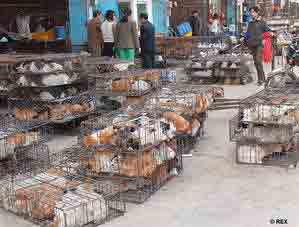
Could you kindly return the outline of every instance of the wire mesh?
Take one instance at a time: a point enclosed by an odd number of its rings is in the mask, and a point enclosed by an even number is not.
[[[53,131],[51,127],[43,125],[33,125],[29,128],[19,127],[16,120],[7,116],[1,116],[0,123],[0,160],[4,159],[10,156],[14,155],[16,149],[23,147],[28,147],[36,145],[47,142],[51,137],[53,135]]]
[[[104,96],[143,96],[147,94],[156,89],[160,88],[161,84],[160,85],[161,70],[132,70],[120,71],[116,71],[112,73],[95,74],[90,77],[90,82],[96,86],[96,94]]]
[[[175,135],[175,130],[172,124],[151,114],[146,115],[140,111],[139,114],[136,110],[132,115],[122,112],[99,116],[82,123],[81,128],[81,134],[79,141],[86,149],[80,157],[81,171],[91,176],[96,176],[102,178],[117,179],[121,179],[126,186],[123,191],[123,198],[127,201],[131,202],[142,203],[164,184],[172,175],[177,174],[183,169],[182,155],[177,148],[177,143]]]
[[[73,53],[62,53],[60,54],[12,54],[8,55],[12,58],[15,59],[18,64],[16,65],[23,64],[26,62],[45,62],[43,61],[50,62],[62,63],[62,64],[67,63],[66,65],[83,65],[87,56],[82,55]]]
[[[16,176],[21,174],[25,175],[30,176],[42,171],[46,170],[51,165],[49,150],[48,146],[44,144],[34,144],[28,148],[28,146],[24,147],[16,147],[13,152],[8,155],[4,158],[1,159],[0,164],[0,181],[3,179],[8,178],[12,179]]]
[[[94,90],[80,90],[83,88],[76,86],[70,86],[68,87],[62,87],[47,89],[25,89],[20,92],[19,89],[13,90],[8,100],[9,113],[21,122],[32,122],[36,123],[51,122],[60,122],[66,121],[90,114],[95,110],[96,101],[94,94]]]
[[[20,175],[16,178],[12,180],[8,178],[1,181],[2,186],[0,190],[1,202],[3,208],[42,226],[61,226],[65,227],[72,226],[81,226],[90,225],[95,226],[104,223],[112,218],[123,214],[126,208],[125,204],[111,195],[112,187],[108,184],[105,188],[102,182],[102,187],[98,187],[95,181],[88,177],[74,176],[70,175],[66,172],[59,168],[53,168],[45,172],[31,177]],[[114,190],[116,188],[114,184]]]
[[[282,144],[287,143],[293,138],[294,134],[294,130],[292,126],[288,126],[257,124],[246,123],[241,121],[239,114],[229,121],[230,127],[230,140],[233,142],[242,142],[243,144],[247,143],[270,144]]]
[[[180,173],[183,168],[182,156],[175,152],[175,141],[169,141],[153,147],[149,149],[142,151],[129,152],[118,149],[104,148],[102,147],[94,149],[78,148],[76,152],[69,153],[68,157],[64,159],[61,163],[64,169],[68,169],[71,173],[75,173],[96,179],[98,185],[106,184],[108,182],[113,185],[117,182],[120,182],[121,188],[121,192],[119,192],[119,196],[127,202],[141,203],[146,200],[172,177]]]
[[[249,144],[237,143],[236,150],[236,156],[238,164],[249,164],[269,166],[295,167],[296,167],[298,158],[297,150],[298,144],[296,140],[296,144],[292,143],[284,144]]]
[[[298,92],[294,89],[288,89],[284,88],[279,90],[264,90],[260,92],[241,101],[241,115],[242,121],[247,122],[266,123],[270,124],[287,125],[294,125],[298,124],[298,119],[297,115],[298,109]]]
[[[174,138],[175,129],[173,124],[169,123],[163,119],[158,117],[153,113],[149,113],[145,111],[135,109],[134,112],[124,112],[120,111],[101,115],[90,119],[81,124],[81,135],[79,139],[80,144],[86,147],[99,147],[116,146],[121,147],[122,150],[127,151],[143,151],[170,139]]]

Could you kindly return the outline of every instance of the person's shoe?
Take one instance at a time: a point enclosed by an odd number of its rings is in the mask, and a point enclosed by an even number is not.
[[[262,81],[258,81],[257,84],[258,86],[262,86],[264,82]]]

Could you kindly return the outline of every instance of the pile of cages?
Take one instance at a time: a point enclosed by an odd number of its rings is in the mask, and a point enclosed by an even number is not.
[[[183,168],[182,155],[177,149],[175,128],[174,124],[166,119],[148,111],[139,111],[135,110],[131,112],[122,111],[98,116],[82,123],[79,141],[83,148],[79,156],[81,171],[86,175],[99,178],[100,179],[121,180],[123,186],[122,195],[125,201],[136,203],[142,203],[163,186],[171,177],[179,174]]]
[[[0,57],[0,97],[7,98],[7,97],[9,90],[13,87],[11,87],[13,83],[9,77],[9,73],[10,73],[12,69],[12,65],[14,64],[14,59],[12,59],[8,57]]]
[[[155,69],[151,70],[135,69],[131,69],[123,71],[116,71],[108,73],[96,74],[89,76],[90,80],[89,80],[91,84],[95,84],[96,88],[96,96],[116,96],[135,97],[139,97],[147,95],[153,91],[160,88],[161,84],[160,83],[161,71]]]
[[[299,94],[298,90],[287,88],[269,91],[268,90],[264,90],[242,101],[240,107],[239,114],[230,121],[230,140],[236,143],[236,153],[237,163],[242,164],[272,165],[279,166],[295,167],[297,165],[298,155],[298,135],[297,131],[298,123],[298,111],[299,107],[298,102]]]
[[[194,44],[196,40],[194,37],[157,37],[156,40],[156,48],[159,53],[159,56],[161,56],[161,59],[158,59],[163,69],[168,67],[181,65],[185,66],[187,64],[189,56],[193,55],[192,54],[192,50],[195,44]]]
[[[249,64],[252,59],[248,53],[243,52],[243,48],[237,48],[227,51],[232,51],[231,53],[221,54],[218,51],[227,48],[222,37],[220,37],[221,41],[217,44],[206,45],[208,48],[197,48],[193,50],[192,61],[191,63],[187,65],[185,69],[188,75],[189,80],[198,82],[204,84],[212,84],[216,83],[225,84],[237,84],[235,85],[246,84],[252,82],[252,78],[249,67]],[[241,47],[243,45],[238,45]],[[216,45],[215,47],[212,45]]]
[[[46,143],[50,138],[53,133],[53,131],[51,127],[44,125],[37,125],[28,127],[20,126],[16,120],[12,118],[5,116],[1,116],[0,123],[0,178],[4,176],[10,175],[14,175],[20,173],[25,173],[29,171],[34,170],[45,167],[49,164],[49,149]]]
[[[199,56],[203,54],[203,53],[208,54],[215,54],[219,52],[219,50],[225,49],[226,47],[226,39],[229,37],[221,35],[220,35],[218,36],[198,36],[193,38],[193,43],[192,56]]]
[[[162,90],[151,97],[146,104],[146,108],[154,109],[157,112],[161,112],[161,115],[174,124],[176,129],[177,147],[181,154],[188,155],[196,143],[198,138],[205,134],[206,122],[209,107],[212,105],[216,97],[223,97],[224,93],[222,88],[183,84],[179,85],[170,85],[162,89]]]
[[[39,123],[47,122],[62,123],[87,115],[95,111],[95,97],[93,87],[87,87],[90,85],[84,71],[84,57],[76,55],[66,55],[56,55],[26,56],[22,57],[14,67],[14,71],[10,75],[11,79],[15,82],[15,88],[9,92],[8,105],[9,111],[15,118],[21,122],[25,121]]]
[[[26,174],[20,173],[13,178],[7,177],[0,180],[1,189],[0,190],[0,203],[2,208],[26,219],[40,226],[54,227],[52,226],[66,227],[97,226],[124,214],[126,206],[122,199],[118,189],[119,185],[96,181],[91,178],[72,174],[71,168],[62,167],[57,163],[47,170],[34,174]]]

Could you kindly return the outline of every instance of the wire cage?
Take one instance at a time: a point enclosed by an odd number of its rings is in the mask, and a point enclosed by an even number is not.
[[[236,148],[236,159],[238,164],[249,164],[256,165],[271,166],[292,167],[296,167],[298,159],[298,141],[291,141],[290,143],[282,144],[263,144],[251,143],[253,144],[245,143],[237,143]]]
[[[80,55],[72,54],[49,54],[47,55],[16,55],[17,62],[14,66],[13,70],[10,74],[10,78],[15,82],[15,88],[9,92],[8,105],[10,114],[14,116],[18,121],[32,123],[59,122],[57,123],[68,121],[90,113],[95,110],[95,104],[94,89],[90,88],[84,71],[85,63],[85,57]]]
[[[80,158],[83,172],[99,177],[103,177],[111,179],[122,179],[126,187],[123,194],[125,200],[130,202],[141,203],[147,199],[156,191],[172,176],[181,172],[183,168],[182,156],[177,148],[173,125],[161,119],[151,118],[135,112],[132,116],[124,113],[114,114],[110,114],[94,118],[82,123],[81,134],[79,141],[88,151],[84,151]]]
[[[124,214],[126,208],[125,203],[120,201],[116,192],[116,186],[105,185],[103,181],[100,186],[92,179],[88,177],[74,176],[59,168],[52,168],[47,171],[30,177],[19,174],[14,180],[6,179],[1,180],[1,187],[0,192],[1,204],[4,209],[31,221],[41,226],[59,226],[63,227],[84,226],[96,226],[104,223],[116,217]]]
[[[26,128],[22,126],[18,125],[16,120],[7,116],[1,116],[0,123],[0,161],[14,155],[15,151],[19,148],[30,147],[47,142],[53,134],[53,131],[51,127],[44,125],[37,125]]]
[[[147,150],[154,146],[161,144],[162,142],[170,140],[174,138],[174,125],[167,123],[164,119],[157,116],[154,112],[152,113],[141,110],[135,109],[131,112],[118,111],[101,115],[94,117],[92,117],[88,120],[81,123],[81,131],[79,139],[79,143],[86,147],[121,147],[122,150],[134,152]]]
[[[279,144],[288,143],[294,135],[294,127],[291,125],[277,125],[273,124],[273,125],[249,123],[244,122],[241,120],[239,115],[238,115],[231,119],[229,123],[230,127],[230,141],[235,142],[242,142],[243,144],[247,143],[270,144],[281,143]]]
[[[14,179],[14,177],[21,174],[30,176],[49,168],[50,164],[51,164],[49,148],[46,144],[35,144],[29,147],[28,146],[24,147],[16,147],[13,152],[8,155],[0,160],[0,181],[5,178]]]
[[[213,83],[232,84],[244,84],[252,82],[252,78],[248,64],[252,58],[245,54],[236,54],[234,53],[221,55],[217,53],[212,53],[200,52],[192,59],[192,63],[188,64],[186,68],[186,71],[190,79],[194,80],[203,78],[207,77],[213,79]]]
[[[236,143],[236,147],[237,163],[242,164],[253,164],[290,167],[291,166],[296,167],[298,156],[298,136],[297,132],[298,122],[297,117],[298,101],[298,91],[294,88],[282,88],[284,89],[268,90],[264,90],[253,95],[243,100],[240,105],[239,114],[230,121],[230,140]]]
[[[262,124],[263,123],[267,124],[286,125],[292,125],[294,126],[298,124],[298,102],[297,102],[299,95],[298,90],[284,88],[279,90],[264,90],[245,99],[240,103],[240,117],[243,122],[256,123]]]
[[[163,143],[147,150],[134,152],[129,152],[121,150],[109,149],[105,148],[89,149],[83,153],[80,157],[81,174],[84,173],[84,175],[95,177],[102,180],[112,180],[110,181],[120,180],[122,185],[122,197],[126,202],[141,203],[145,201],[154,193],[158,190],[172,177],[180,173],[183,169],[182,156],[175,153],[174,148],[169,146],[175,146],[175,143],[167,142],[169,143]]]
[[[115,72],[124,71],[128,70],[128,69],[130,62],[123,60],[114,58],[106,57],[87,57],[85,61],[85,66],[86,70],[93,72],[94,72],[95,69],[97,73],[101,74]]]
[[[206,120],[208,108],[213,104],[215,97],[222,97],[224,92],[223,88],[217,87],[213,87],[196,85],[184,84],[180,85],[171,85],[162,89],[162,90],[151,97],[146,105],[161,110],[173,112],[182,116],[186,118],[190,123],[196,120],[201,123]]]
[[[143,96],[147,94],[156,89],[160,88],[161,84],[160,85],[161,70],[127,70],[125,71],[121,71],[110,73],[99,74],[95,74],[90,76],[90,83],[95,84],[96,88],[96,94],[102,96],[130,96],[134,97]]]
[[[71,53],[64,53],[60,54],[15,54],[9,55],[17,61],[15,65],[13,71],[21,73],[29,72],[34,73],[41,73],[61,71],[72,71],[76,69],[81,69],[85,64],[85,60],[87,56]]]
[[[9,77],[9,73],[12,71],[13,65],[12,63],[1,63],[1,59],[0,61],[0,97],[6,97],[8,95],[8,91],[12,88],[13,82],[14,81],[11,81]]]
[[[96,101],[94,93],[94,89],[88,89],[88,85],[87,85],[55,87],[53,88],[38,89],[26,88],[21,91],[17,89],[12,90],[8,99],[8,105],[9,113],[21,122],[32,122],[36,123],[53,122],[65,122],[79,117],[86,116],[94,111],[96,107]]]
[[[194,39],[193,37],[160,37],[157,42],[157,47],[159,51],[164,58],[174,58],[181,59],[188,58],[192,53],[192,51]]]

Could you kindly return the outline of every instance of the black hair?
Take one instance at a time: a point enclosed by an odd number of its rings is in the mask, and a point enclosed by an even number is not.
[[[213,16],[213,18],[214,20],[219,19],[219,16],[216,12]]]
[[[261,12],[260,11],[260,8],[257,6],[252,7],[250,10],[252,10],[257,13]]]
[[[124,12],[124,14],[120,22],[125,23],[129,22],[128,21],[129,16],[133,15],[132,14],[132,11],[130,9],[126,9]]]
[[[98,10],[94,10],[93,13],[93,17],[95,18],[102,13]]]
[[[106,13],[106,17],[105,15],[106,19],[106,20],[111,21],[113,21],[114,11],[112,10],[108,10]]]
[[[193,10],[192,12],[192,16],[193,15],[197,13],[199,13],[199,11],[197,10]]]
[[[146,13],[141,13],[139,16],[140,19],[143,19],[148,20],[148,14]]]

